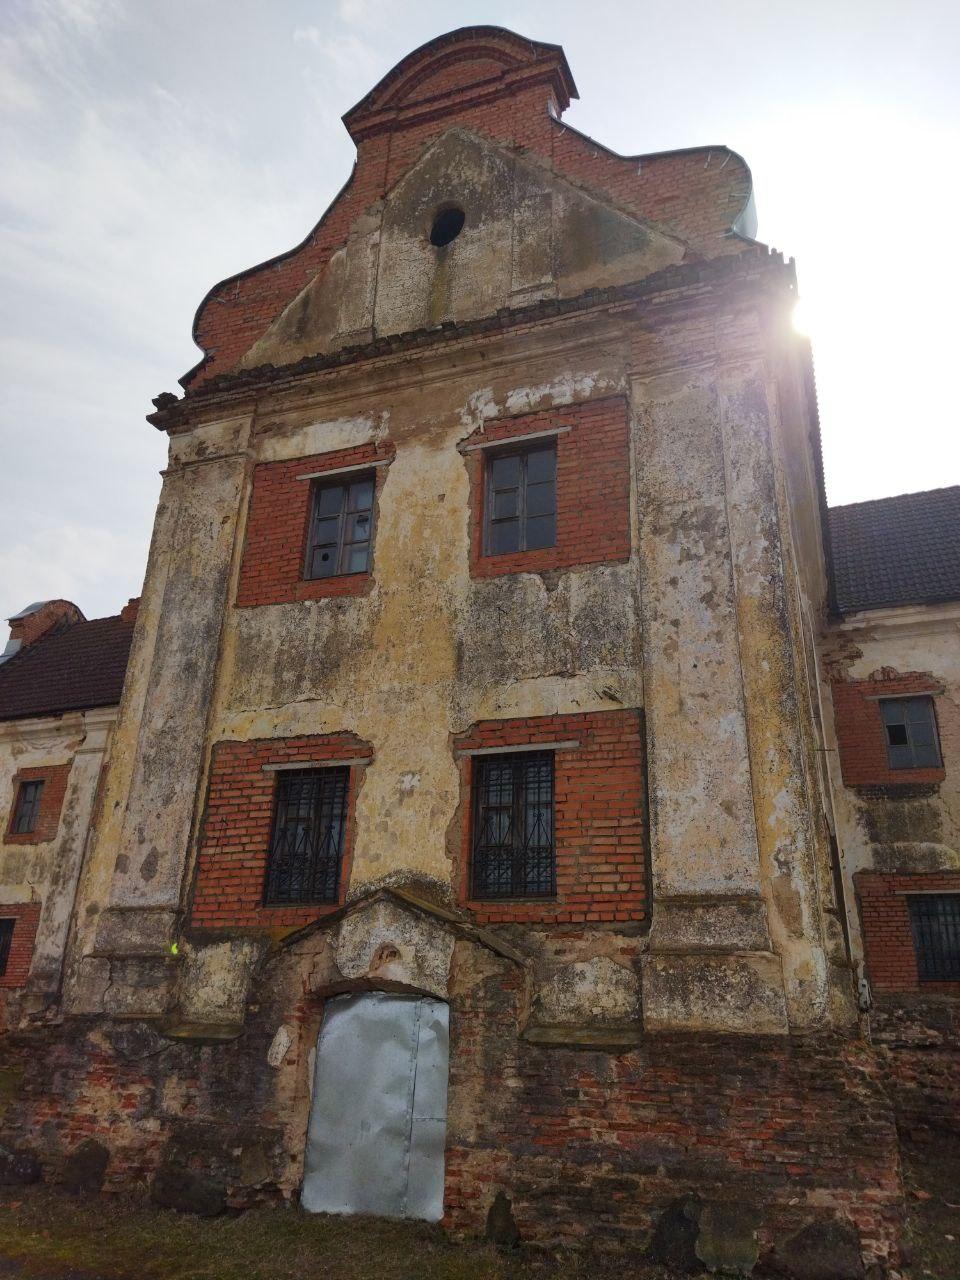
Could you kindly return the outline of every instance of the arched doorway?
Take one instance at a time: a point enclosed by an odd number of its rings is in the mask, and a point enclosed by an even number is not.
[[[326,1004],[318,1042],[301,1201],[310,1212],[355,1213],[436,1221],[442,1217],[448,1072],[448,1005],[438,999],[378,992],[333,997]]]

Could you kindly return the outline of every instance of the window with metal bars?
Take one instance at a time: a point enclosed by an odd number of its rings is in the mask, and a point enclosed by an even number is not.
[[[919,976],[920,980],[960,980],[960,894],[920,894],[907,897]]]
[[[485,553],[491,556],[552,547],[556,541],[556,445],[539,441],[536,446],[520,450],[515,449],[489,457],[487,463],[485,494]]]
[[[14,930],[16,922],[14,918],[1,918],[0,923],[0,977],[5,975],[9,959]]]
[[[543,897],[556,895],[556,867],[554,825],[554,757],[552,752],[531,752],[473,757],[473,830],[471,872],[473,897],[481,899]]]
[[[278,771],[274,819],[264,894],[265,904],[316,903],[337,901],[345,832],[350,773],[349,767],[332,767],[315,770]]]
[[[39,815],[40,805],[44,784],[43,780],[22,781],[19,785],[11,829],[11,834],[28,834],[36,831]]]
[[[315,484],[304,576],[309,579],[368,572],[370,565],[370,554],[373,531],[373,506],[375,477],[373,472],[349,479]]]
[[[930,767],[937,768],[942,764],[933,700],[929,695],[914,698],[880,699],[880,709],[885,728],[888,762],[890,769]]]

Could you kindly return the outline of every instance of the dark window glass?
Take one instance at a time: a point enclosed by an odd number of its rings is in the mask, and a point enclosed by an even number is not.
[[[42,780],[21,781],[18,791],[12,827],[12,834],[25,834],[34,832],[37,826],[41,798],[44,784]]]
[[[2,918],[0,922],[0,977],[4,976],[8,964],[15,923],[15,918]]]
[[[474,815],[472,861],[473,897],[484,899],[541,896],[553,896],[556,892],[554,829],[554,758],[551,752],[525,752],[514,754],[482,756],[474,758]]]
[[[908,902],[919,976],[920,980],[949,980],[960,979],[960,894],[924,894],[908,897]]]
[[[486,502],[486,554],[497,555],[543,548],[556,545],[556,449],[554,444],[538,444],[535,448],[492,456],[487,465]]]
[[[940,766],[941,759],[933,701],[931,697],[924,696],[915,698],[885,699],[880,701],[880,709],[885,729],[888,761],[890,769],[899,769]]]
[[[364,475],[348,483],[319,484],[315,487],[305,570],[306,578],[317,578],[369,571],[373,518],[374,476]]]
[[[337,900],[344,838],[350,771],[348,767],[335,767],[318,770],[278,771],[276,805],[264,896],[267,904],[329,902]]]

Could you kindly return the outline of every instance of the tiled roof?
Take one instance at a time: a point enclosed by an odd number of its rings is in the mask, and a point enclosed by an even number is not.
[[[842,615],[858,611],[960,599],[960,485],[829,508],[830,535],[837,606]]]
[[[134,625],[133,620],[125,621],[119,615],[76,623],[61,630],[55,630],[22,649],[0,667],[0,720],[54,714],[70,710],[115,705],[120,699]]]

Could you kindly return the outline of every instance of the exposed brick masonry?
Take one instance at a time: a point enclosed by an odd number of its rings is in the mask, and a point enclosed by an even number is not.
[[[472,806],[469,802],[473,759],[468,755],[462,758],[463,821],[461,855],[461,893],[479,921],[490,923],[553,921],[557,923],[636,922],[645,919],[647,829],[646,824],[644,749],[641,714],[636,710],[483,722],[457,740],[457,749],[467,751],[488,747],[525,746],[542,742],[578,741],[579,747],[555,752],[555,830],[557,869],[557,898],[519,901],[470,901],[469,863],[472,832]]]
[[[848,786],[875,785],[899,785],[941,782],[945,776],[943,768],[889,769],[885,733],[878,700],[884,697],[937,692],[940,687],[929,675],[913,672],[903,673],[889,672],[885,669],[874,673],[867,679],[851,681],[835,680],[832,686],[840,764],[844,783]]]
[[[486,1212],[498,1188],[506,1192],[524,1239],[618,1248],[637,1244],[666,1206],[684,1193],[743,1205],[762,1203],[761,1253],[829,1205],[829,1212],[856,1222],[868,1256],[887,1257],[901,1218],[899,1164],[891,1105],[870,1050],[860,1042],[826,1038],[729,1037],[705,1035],[650,1036],[640,1049],[617,1055],[531,1045],[516,1033],[522,1005],[522,976],[503,972],[483,982],[462,982],[452,1006],[447,1167],[447,1225],[466,1234],[482,1231]]]
[[[630,553],[630,474],[627,405],[623,398],[615,397],[487,423],[465,442],[495,445],[495,441],[560,429],[555,437],[557,453],[557,540],[553,547],[507,555],[483,555],[483,518],[486,448],[466,453],[471,477],[471,573],[479,578],[513,572],[546,570],[600,562],[627,560]]]
[[[191,919],[193,927],[232,930],[247,928],[291,929],[305,925],[339,905],[325,904],[264,906],[262,900],[271,833],[277,773],[263,769],[266,764],[322,761],[332,765],[344,760],[373,756],[370,747],[347,733],[328,735],[218,743],[214,748],[208,796],[203,823]],[[348,884],[353,835],[355,797],[362,765],[351,768],[345,841],[340,881],[341,902]]]
[[[41,903],[6,905],[0,902],[0,919],[14,919],[16,922],[5,972],[0,977],[0,988],[14,988],[23,986],[26,982],[29,972],[40,915]]]
[[[911,893],[960,893],[960,872],[943,872],[908,875],[860,871],[855,878],[870,982],[876,992],[907,992],[940,990],[960,994],[960,982],[919,981],[907,897]]]
[[[387,461],[393,456],[392,447],[370,444],[311,456],[288,461],[265,463],[256,467],[238,588],[237,605],[244,606],[284,603],[300,600],[362,594],[368,588],[370,573],[349,574],[319,579],[304,579],[304,566],[313,492],[312,482],[296,478],[312,472],[335,472],[344,468]],[[376,467],[377,494],[382,486],[386,467]],[[373,559],[376,554],[374,527]]]
[[[13,790],[9,800],[7,822],[3,842],[7,844],[37,844],[52,841],[56,837],[71,767],[69,762],[65,764],[34,766],[20,769],[13,779]],[[14,834],[12,828],[21,782],[42,780],[44,784],[40,799],[40,804],[37,822],[34,830],[28,833]]]

